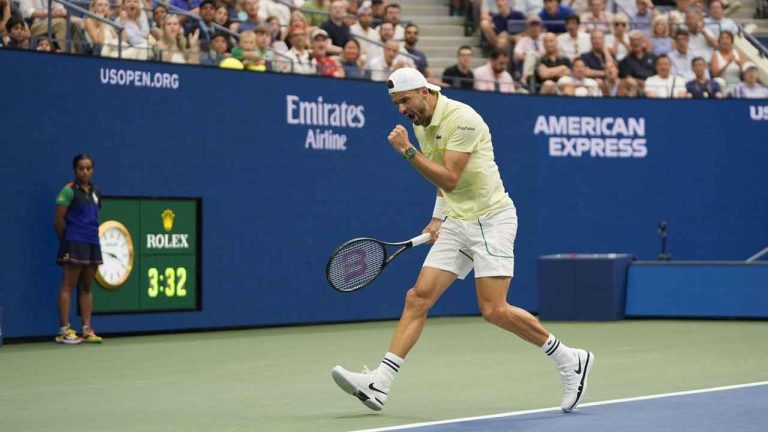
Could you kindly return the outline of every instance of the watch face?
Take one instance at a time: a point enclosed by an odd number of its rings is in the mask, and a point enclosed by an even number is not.
[[[132,239],[127,229],[120,222],[114,221],[108,221],[100,225],[99,232],[103,263],[99,266],[97,274],[97,281],[106,288],[116,288],[125,283],[130,275],[133,266],[134,252]]]

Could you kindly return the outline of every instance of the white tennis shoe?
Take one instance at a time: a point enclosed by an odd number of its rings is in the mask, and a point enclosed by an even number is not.
[[[562,412],[569,412],[575,408],[587,390],[588,377],[594,364],[595,358],[594,354],[588,351],[581,349],[573,349],[577,358],[572,364],[559,368],[560,378],[563,385],[563,396],[561,406]]]
[[[381,411],[388,396],[388,388],[382,388],[376,383],[375,374],[364,367],[363,372],[359,373],[351,372],[340,366],[337,366],[332,369],[332,376],[337,385],[347,393],[356,397],[366,406],[371,409],[377,411]]]

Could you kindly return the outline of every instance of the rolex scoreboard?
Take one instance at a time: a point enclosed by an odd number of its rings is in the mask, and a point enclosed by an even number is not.
[[[200,240],[201,200],[194,198],[132,198],[107,196],[103,198],[99,231],[103,262],[99,267],[93,287],[94,303],[94,313],[154,312],[184,310],[197,310],[201,308]]]

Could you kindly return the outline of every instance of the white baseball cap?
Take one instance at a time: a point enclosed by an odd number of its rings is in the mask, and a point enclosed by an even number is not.
[[[418,89],[424,87],[434,91],[440,91],[440,87],[436,85],[428,83],[426,79],[417,69],[411,68],[400,68],[391,74],[387,82],[387,86],[389,90],[389,94]]]

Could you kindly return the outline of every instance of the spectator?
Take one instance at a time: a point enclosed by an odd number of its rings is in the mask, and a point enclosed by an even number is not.
[[[516,65],[520,68],[520,73],[524,82],[532,75],[538,58],[544,53],[544,33],[542,32],[541,19],[536,13],[530,13],[527,20],[527,26],[526,33],[518,42],[515,46],[513,54]]]
[[[239,23],[234,23],[230,18],[229,10],[226,5],[223,4],[217,7],[214,22],[219,25],[235,32],[239,29]]]
[[[275,58],[274,52],[269,48],[270,34],[268,27],[264,26],[258,26],[255,31],[246,31],[241,33],[239,46],[232,49],[232,57],[241,61],[246,69],[260,72],[272,69]]]
[[[15,11],[12,11],[11,0],[0,0],[0,47],[4,46],[9,42],[8,31],[6,26],[11,16],[13,16]],[[16,18],[21,21],[23,19],[19,14]]]
[[[355,39],[350,39],[345,45],[340,59],[340,63],[344,70],[344,76],[347,78],[354,78],[358,79],[367,78],[364,66],[365,64],[361,54],[360,43]]]
[[[622,80],[619,77],[618,65],[612,61],[605,64],[605,77],[599,81],[603,96],[608,97],[617,97]]]
[[[342,48],[350,38],[350,28],[345,22],[347,2],[343,0],[338,0],[331,3],[330,8],[330,17],[319,27],[326,31],[330,39],[331,45],[327,48],[334,52],[341,52]]]
[[[223,59],[229,56],[230,49],[229,40],[229,35],[222,32],[216,32],[212,37],[207,51],[203,53],[200,63],[201,65],[212,66],[218,66]]]
[[[491,53],[488,62],[484,65],[477,68],[473,71],[474,81],[474,89],[480,91],[494,91],[504,93],[515,93],[515,88],[514,81],[512,77],[506,69],[509,61],[509,56],[504,52],[496,50]]]
[[[394,32],[393,39],[399,42],[404,41],[404,34],[405,30],[403,26],[401,25],[400,16],[401,9],[399,5],[395,3],[393,3],[386,6],[384,15],[383,22],[388,22],[392,23]]]
[[[612,56],[618,61],[624,60],[629,51],[629,38],[628,31],[629,19],[624,13],[617,13],[613,19],[613,33],[605,36],[605,44]]]
[[[386,4],[386,0],[371,0],[371,9],[373,17],[371,25],[375,28],[379,26],[384,20]]]
[[[682,98],[687,96],[684,78],[671,73],[671,63],[668,55],[662,54],[656,58],[656,65],[655,63],[656,74],[645,80],[644,85],[644,92],[646,97],[653,98]]]
[[[6,30],[8,34],[7,39],[4,43],[4,47],[15,49],[30,49],[30,42],[31,34],[29,29],[24,21],[12,16],[6,21]]]
[[[37,42],[36,51],[43,52],[54,52],[54,48],[51,42],[47,37],[48,36],[42,36],[37,38]]]
[[[315,27],[320,26],[327,20],[330,10],[329,2],[325,0],[307,0],[302,7],[302,11],[310,17],[307,20],[308,25]]]
[[[289,26],[291,15],[291,10],[288,6],[277,0],[261,0],[260,5],[260,16],[270,17],[273,16],[278,19],[280,26]]]
[[[464,45],[459,48],[457,52],[457,64],[456,64],[445,69],[441,80],[451,87],[455,88],[470,89],[474,89],[474,76],[471,67],[473,52],[470,46]]]
[[[88,17],[84,21],[84,27],[87,37],[95,46],[95,53],[105,57],[117,58],[119,53],[122,58],[133,59],[146,59],[146,49],[140,49],[127,46],[126,41],[127,37],[126,33],[123,33],[123,40],[119,41],[117,33],[113,27],[95,19]],[[108,0],[91,0],[89,10],[100,17],[108,19],[110,12]],[[122,45],[120,54],[118,51],[118,45]]]
[[[557,40],[560,56],[565,57],[572,61],[583,54],[590,52],[591,48],[590,34],[580,30],[580,18],[576,15],[567,16],[565,23],[567,31],[557,36]],[[603,0],[594,0],[598,2]]]
[[[558,49],[556,36],[552,33],[545,33],[544,40],[545,53],[539,60],[536,70],[536,81],[541,84],[540,91],[541,94],[555,94],[557,89],[556,83],[560,78],[571,74],[571,62],[566,58],[558,55]]]
[[[280,20],[275,16],[269,16],[266,21],[268,27],[270,31],[270,46],[276,51],[281,53],[285,53],[288,51],[288,47],[283,38],[281,28]]]
[[[184,64],[199,64],[199,47],[198,43],[199,35],[199,29],[189,35],[189,44],[188,44],[179,19],[177,15],[169,15],[165,20],[161,37],[157,42],[157,46],[160,50],[160,57],[161,61],[166,62]]]
[[[656,56],[669,53],[673,48],[673,44],[672,40],[669,36],[669,29],[666,16],[660,15],[654,18],[652,26],[652,38],[651,36],[652,51]]]
[[[20,0],[20,7],[24,20],[31,20],[31,26],[29,29],[32,36],[39,36],[47,33],[48,29],[48,2],[52,0]],[[54,2],[51,9],[52,27],[57,43],[61,49],[65,49],[66,45],[66,41],[67,27],[65,18],[67,14],[66,10],[61,3]],[[18,41],[14,43],[18,49]]]
[[[695,57],[692,61],[692,68],[694,75],[694,79],[686,83],[686,89],[689,97],[709,99],[714,98],[722,98],[723,94],[720,85],[715,81],[708,78],[708,64],[702,57]]]
[[[539,15],[543,23],[544,28],[548,31],[554,33],[562,33],[566,31],[564,20],[569,16],[574,14],[573,10],[568,6],[562,5],[560,0],[544,0],[544,6],[540,11]]]
[[[306,49],[307,45],[306,38],[306,27],[303,21],[297,21],[292,24],[288,35],[291,48],[287,54],[287,62],[282,68],[284,72],[290,72],[298,74],[315,74],[315,67],[312,65],[310,52]]]
[[[703,19],[698,12],[691,12],[686,15],[686,23],[685,25],[689,34],[689,47],[693,55],[709,59],[711,58],[713,51],[718,46],[717,39],[709,31],[703,28]]]
[[[640,96],[640,85],[638,81],[634,78],[628,77],[629,78],[622,79],[616,94],[617,97],[635,98]]]
[[[655,57],[653,54],[646,52],[646,43],[644,34],[638,30],[632,30],[629,35],[630,41],[630,51],[626,57],[619,62],[620,78],[632,77],[639,81],[638,85],[642,86],[642,81],[655,74]]]
[[[165,18],[168,16],[168,9],[163,4],[157,4],[152,10],[152,23],[150,29],[150,33],[155,40],[158,40],[161,36]]]
[[[685,28],[686,15],[694,10],[691,6],[691,0],[675,0],[675,9],[668,13],[668,19],[671,33],[675,35],[678,30]]]
[[[358,22],[354,24],[350,27],[350,31],[351,35],[360,36],[361,38],[357,39],[359,43],[361,58],[365,61],[367,57],[371,43],[367,40],[375,40],[379,38],[379,34],[372,26],[373,15],[370,7],[363,6],[357,10]]]
[[[653,20],[656,15],[655,9],[651,10],[652,3],[648,0],[636,0],[636,10],[635,14],[631,16],[632,29],[641,31],[645,37],[651,37],[651,29]]]
[[[746,98],[751,99],[764,98],[768,98],[768,88],[762,85],[758,81],[758,68],[753,62],[745,62],[743,67],[744,75],[743,81],[735,86],[729,96],[735,98]]]
[[[738,33],[738,27],[733,20],[724,17],[724,10],[723,3],[719,0],[712,0],[709,5],[709,17],[704,21],[704,26],[714,37],[718,38],[720,33],[723,31],[728,31],[732,34]]]
[[[197,15],[199,15],[200,0],[169,0],[168,3],[184,11]],[[182,24],[184,24],[187,18],[183,16],[179,16],[179,19]]]
[[[216,32],[214,25],[216,13],[216,5],[214,0],[203,0],[199,6],[199,15],[201,19],[191,23],[186,28],[188,35],[196,29],[199,29],[200,39],[200,47],[201,51],[208,51],[210,48],[210,43],[212,35]]]
[[[606,64],[615,62],[607,48],[604,44],[604,39],[603,34],[600,30],[595,30],[590,34],[592,51],[584,54],[580,57],[584,62],[586,69],[585,75],[590,78],[599,79],[604,78],[606,74]]]
[[[327,55],[329,36],[327,32],[322,28],[318,28],[312,31],[311,36],[312,54],[311,52],[312,64],[315,68],[318,75],[329,77],[344,78],[344,69],[336,57],[331,57]]]
[[[387,80],[390,74],[396,70],[403,67],[415,67],[414,63],[408,58],[399,53],[400,46],[399,43],[393,40],[389,40],[385,45],[382,56],[377,57],[369,60],[368,67],[371,76],[371,80],[383,82]],[[383,25],[388,22],[384,22]]]
[[[114,21],[124,27],[124,34],[127,34],[127,40],[128,44],[139,52],[146,53],[142,56],[145,58],[149,55],[149,44],[148,40],[149,32],[149,23],[146,14],[142,8],[139,0],[123,0],[122,9],[120,10],[119,15]],[[162,29],[166,30],[167,16],[163,23]],[[165,33],[161,30],[159,41]],[[178,16],[176,16],[176,23],[180,22]]]
[[[584,62],[581,58],[576,58],[572,64],[572,71],[571,75],[562,76],[557,82],[558,91],[561,94],[569,96],[582,96],[601,97],[602,95],[598,83],[593,79],[586,76],[587,69]]]
[[[744,55],[733,46],[734,42],[734,36],[730,31],[725,30],[720,32],[718,40],[719,44],[718,50],[714,51],[712,55],[710,65],[712,78],[722,78],[725,82],[725,86],[724,93],[729,94],[734,87],[740,82],[740,73],[743,66],[744,59]]]
[[[385,21],[377,28],[379,33],[378,39],[376,40],[382,44],[381,46],[372,44],[369,46],[367,55],[366,62],[370,62],[372,59],[383,56],[384,47],[383,46],[387,42],[392,41],[394,36],[394,27],[392,23]],[[400,43],[397,42],[399,47]]]
[[[613,14],[605,10],[604,0],[589,0],[588,3],[589,11],[585,12],[581,15],[582,31],[591,32],[595,30],[599,30],[605,32],[610,32],[611,28],[610,26],[613,18]]]
[[[694,56],[689,49],[689,39],[688,32],[684,30],[679,30],[675,36],[675,49],[670,51],[668,55],[672,64],[672,73],[684,77],[686,81],[694,80],[695,76],[692,68]]]
[[[415,24],[410,23],[405,28],[405,34],[404,49],[410,54],[416,57],[414,63],[419,72],[427,78],[427,80],[432,81],[435,79],[434,75],[429,66],[426,54],[422,51],[417,49],[416,46],[419,36],[419,27]]]
[[[511,41],[516,43],[522,33],[525,29],[525,15],[511,8],[508,0],[496,0],[496,4],[498,9],[498,13],[492,13],[482,19],[480,25],[481,35],[490,46],[500,50],[509,51]]]
[[[238,27],[238,32],[253,31],[261,24],[259,17],[259,7],[258,0],[242,0],[242,6],[246,16],[245,20],[242,20]]]

